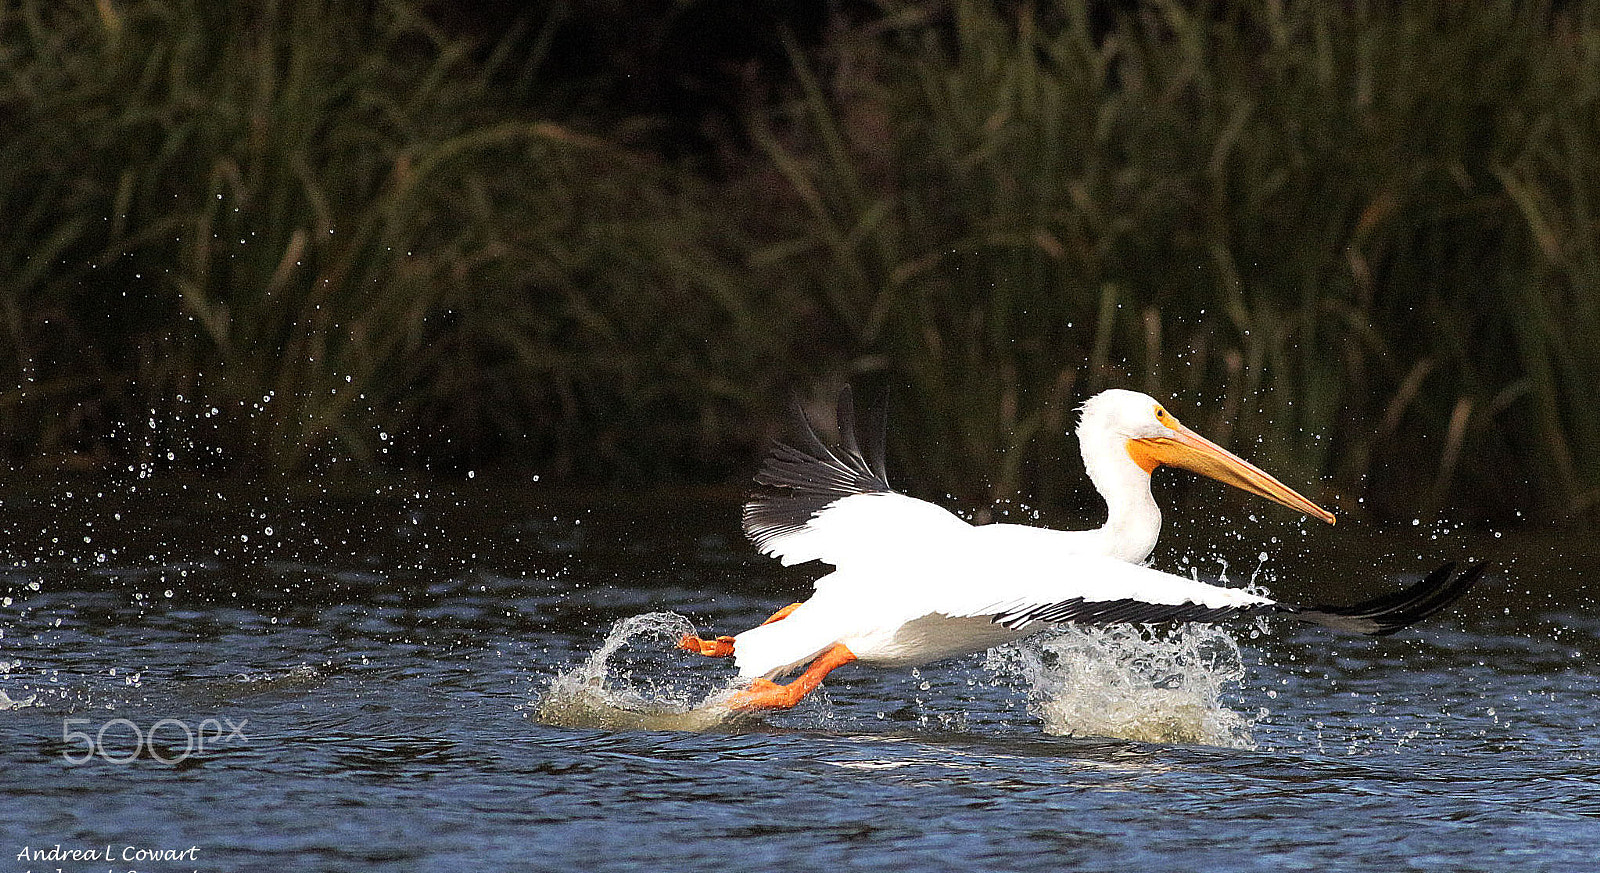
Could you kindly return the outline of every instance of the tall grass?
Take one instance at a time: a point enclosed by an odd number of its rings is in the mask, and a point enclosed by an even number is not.
[[[915,388],[918,450],[945,471],[994,470],[993,478],[948,477],[979,502],[1022,490],[1053,501],[1052,482],[1075,481],[1067,404],[1111,383],[1177,395],[1201,428],[1237,442],[1261,433],[1263,445],[1246,447],[1298,481],[1327,473],[1327,500],[1369,498],[1385,512],[1432,512],[1455,504],[1592,508],[1600,492],[1595,457],[1600,340],[1595,291],[1596,100],[1600,94],[1595,15],[1513,3],[1461,4],[1145,4],[1100,31],[1080,7],[1000,13],[989,3],[890,5],[883,32],[846,34],[808,75],[788,114],[764,127],[763,143],[806,210],[787,243],[841,330]]]
[[[0,364],[19,378],[0,399],[0,426],[13,461],[46,451],[96,463],[133,456],[135,465],[294,470],[345,463],[482,463],[524,452],[560,470],[591,465],[656,476],[662,457],[713,454],[729,439],[751,441],[726,415],[729,398],[771,387],[731,385],[726,374],[743,370],[759,381],[782,319],[759,319],[732,289],[725,230],[714,226],[692,180],[674,186],[651,161],[501,100],[496,83],[538,77],[537,57],[489,51],[439,32],[412,3],[386,0],[361,11],[323,0],[214,4],[187,0],[10,3],[0,15],[0,110],[16,133],[0,140],[0,201],[9,219],[0,234],[0,275],[7,329],[0,341]]]
[[[752,91],[743,153],[713,178],[623,145],[629,128],[575,114],[572,83],[542,61],[565,18],[534,14],[498,44],[479,45],[436,28],[415,1],[256,0],[240,5],[177,0],[25,0],[0,7],[0,373],[0,454],[9,461],[247,472],[501,465],[579,480],[737,479],[773,429],[788,386],[855,380],[895,383],[895,449],[926,490],[954,492],[980,508],[1012,497],[1053,505],[1082,492],[1071,428],[1077,401],[1113,384],[1174,396],[1180,415],[1341,507],[1400,514],[1600,511],[1600,226],[1600,11],[1592,4],[1185,3],[1155,0],[1107,17],[1077,6],[885,0],[871,23],[839,28],[820,53],[792,45],[794,88],[780,100]]]

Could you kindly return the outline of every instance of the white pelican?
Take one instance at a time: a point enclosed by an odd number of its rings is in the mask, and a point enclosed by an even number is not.
[[[1332,523],[1335,517],[1265,472],[1188,429],[1151,396],[1126,390],[1104,391],[1083,404],[1077,433],[1087,473],[1109,507],[1107,523],[1090,531],[1060,531],[1014,524],[971,525],[940,507],[893,491],[884,472],[882,415],[869,430],[865,453],[858,441],[849,389],[837,408],[841,446],[828,449],[801,414],[800,447],[778,443],[755,479],[774,490],[756,495],[743,508],[743,529],[761,551],[789,565],[818,560],[837,568],[817,581],[811,599],[785,607],[755,629],[707,641],[690,634],[679,643],[685,650],[718,657],[731,655],[747,685],[727,702],[735,710],[791,708],[835,668],[851,662],[912,666],[980,651],[1027,636],[1059,621],[1095,624],[1212,621],[1236,615],[1280,614],[1342,630],[1375,635],[1392,633],[1448,607],[1480,576],[1482,563],[1457,575],[1448,563],[1408,589],[1354,605],[1300,607],[1142,566],[1158,539],[1161,517],[1150,490],[1151,473],[1162,464],[1189,469]],[[803,674],[784,686],[771,681],[807,664]]]

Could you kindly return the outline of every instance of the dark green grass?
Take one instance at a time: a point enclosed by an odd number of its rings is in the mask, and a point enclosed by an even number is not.
[[[7,321],[0,361],[16,382],[0,399],[0,428],[13,463],[65,454],[80,462],[211,468],[229,472],[424,463],[461,467],[515,456],[528,465],[588,473],[607,467],[631,476],[671,475],[673,456],[699,459],[752,438],[726,411],[770,385],[737,383],[736,374],[760,379],[782,321],[757,317],[753,296],[733,278],[737,225],[716,226],[694,179],[671,180],[649,160],[503,101],[497,82],[538,75],[530,59],[489,52],[438,32],[410,2],[379,2],[367,16],[344,4],[306,0],[224,4],[162,0],[26,3],[0,14],[1,106],[16,133],[0,143],[0,201],[9,220],[0,235],[0,271]]]
[[[243,473],[497,466],[581,481],[733,481],[751,466],[792,386],[821,399],[845,379],[894,385],[895,466],[928,492],[953,492],[975,508],[1012,498],[1055,506],[1083,487],[1070,432],[1075,404],[1101,387],[1128,386],[1173,398],[1174,411],[1337,508],[1393,515],[1593,512],[1600,503],[1600,226],[1600,18],[1592,5],[1483,4],[1150,4],[1094,23],[1071,7],[887,2],[873,23],[840,30],[819,53],[796,50],[790,95],[749,104],[746,153],[712,179],[624,145],[636,123],[581,118],[552,98],[573,88],[541,61],[563,18],[536,14],[497,45],[477,45],[438,29],[408,0],[353,7],[311,0],[216,4],[170,0],[9,3],[0,17],[0,254],[0,450],[11,463]]]
[[[1112,384],[1177,395],[1197,426],[1266,460],[1296,482],[1327,476],[1321,497],[1350,509],[1363,496],[1389,514],[1535,506],[1558,511],[1591,509],[1600,495],[1594,447],[1600,324],[1596,319],[1593,201],[1600,78],[1594,11],[1509,4],[1405,4],[1397,9],[1325,4],[1147,4],[1099,34],[1074,10],[997,14],[988,3],[896,6],[881,31],[846,36],[808,78],[785,123],[766,126],[765,145],[808,211],[790,242],[838,326],[913,388],[916,450],[939,470],[986,470],[986,477],[949,477],[979,501],[1076,480],[1072,447],[1062,436],[1072,401]]]

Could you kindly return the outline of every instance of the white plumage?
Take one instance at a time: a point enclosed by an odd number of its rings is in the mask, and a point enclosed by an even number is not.
[[[889,665],[914,665],[980,651],[1030,634],[1054,622],[1212,621],[1239,614],[1280,613],[1346,630],[1372,634],[1387,634],[1447,607],[1477,579],[1481,565],[1452,578],[1453,565],[1446,565],[1410,589],[1352,606],[1303,608],[1142,566],[1159,536],[1161,517],[1150,491],[1150,473],[1162,463],[1187,468],[1331,522],[1333,516],[1269,475],[1183,426],[1152,397],[1114,389],[1085,402],[1077,434],[1089,476],[1108,504],[1108,521],[1092,531],[1062,531],[1012,524],[972,525],[934,504],[892,491],[884,471],[881,415],[864,452],[856,434],[853,405],[847,390],[839,404],[840,446],[825,446],[802,416],[798,447],[779,443],[755,479],[771,489],[752,498],[744,510],[744,529],[760,550],[787,565],[818,561],[836,568],[816,581],[814,595],[752,630],[712,642],[686,636],[682,647],[705,654],[732,655],[751,688],[733,701],[735,708],[773,708],[792,705],[830,670],[852,660]],[[811,662],[810,670],[788,687],[768,681]]]
[[[894,492],[850,495],[824,508],[802,531],[769,540],[762,550],[789,565],[818,559],[837,568],[816,582],[814,595],[784,619],[736,635],[733,653],[742,677],[783,675],[839,642],[864,662],[909,666],[980,651],[1028,635],[1043,627],[1040,619],[1026,619],[1029,611],[1080,601],[1087,603],[1136,602],[1153,606],[1199,606],[1210,610],[1272,605],[1272,601],[1235,589],[1210,585],[1094,552],[1104,541],[1086,534],[1007,524],[973,526],[938,506]],[[1158,619],[1166,610],[1153,609],[1138,613]]]

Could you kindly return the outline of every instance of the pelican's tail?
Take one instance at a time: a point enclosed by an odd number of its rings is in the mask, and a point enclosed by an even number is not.
[[[1298,607],[1280,605],[1274,610],[1298,619],[1345,631],[1375,636],[1388,635],[1432,616],[1451,606],[1477,582],[1485,570],[1486,562],[1479,562],[1458,574],[1454,573],[1457,564],[1450,562],[1433,571],[1421,581],[1403,590],[1347,606],[1328,606]]]
[[[838,641],[837,629],[829,627],[826,623],[811,622],[806,615],[765,624],[740,633],[734,639],[732,656],[741,679],[772,678],[786,674],[810,661]]]

